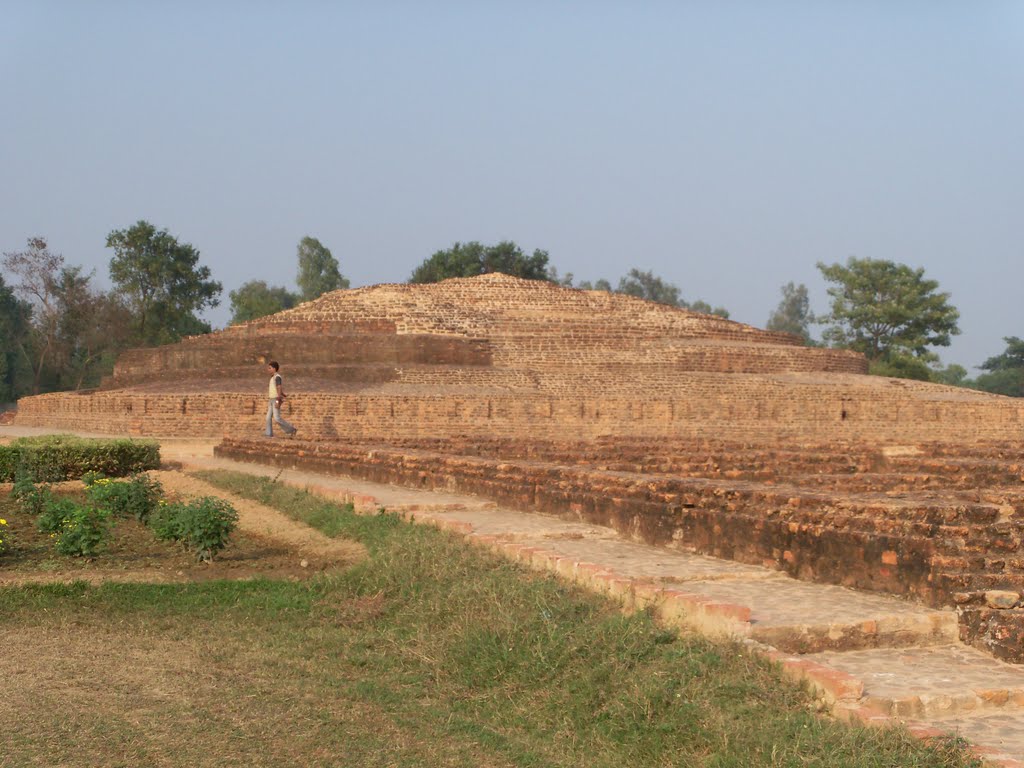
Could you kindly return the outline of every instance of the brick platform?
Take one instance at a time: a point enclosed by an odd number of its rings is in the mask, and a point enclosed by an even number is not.
[[[836,443],[783,450],[709,441],[692,443],[610,440],[582,443],[531,441],[408,441],[403,445],[285,441],[227,438],[215,449],[218,456],[335,473],[418,488],[477,494],[516,509],[541,512],[612,528],[636,541],[693,551],[780,570],[802,579],[908,596],[930,606],[958,606],[963,639],[1002,658],[1024,662],[1021,634],[1023,611],[1016,607],[1024,587],[1024,445],[978,444],[955,453],[945,446],[928,446],[917,456],[887,456],[881,451]],[[999,589],[1009,594],[996,606],[993,597]]]

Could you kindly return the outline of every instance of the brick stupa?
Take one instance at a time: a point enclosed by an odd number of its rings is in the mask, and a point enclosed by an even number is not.
[[[891,441],[1010,439],[1024,428],[1024,405],[1019,401],[951,387],[867,376],[865,358],[853,352],[806,347],[795,336],[765,331],[726,319],[601,291],[587,291],[495,274],[425,285],[381,285],[333,292],[281,313],[168,346],[126,351],[99,390],[24,398],[19,403],[17,424],[155,435],[212,436],[259,433],[265,408],[265,361],[280,360],[290,394],[284,412],[306,437],[327,439],[473,436],[592,439],[608,435],[826,441],[849,439]]]

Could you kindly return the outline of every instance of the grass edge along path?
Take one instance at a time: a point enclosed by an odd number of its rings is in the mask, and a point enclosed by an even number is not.
[[[574,711],[582,718],[571,730],[578,735],[594,730],[587,722],[605,714],[589,707],[604,696],[572,678],[568,662],[562,677],[552,663],[558,631],[564,632],[563,654],[609,666],[595,677],[614,679],[616,664],[630,669],[626,701],[617,702],[618,715],[630,723],[599,728],[600,738],[625,743],[659,742],[654,732],[664,732],[667,745],[674,730],[667,713],[685,711],[700,723],[736,726],[744,730],[788,736],[789,743],[749,743],[752,753],[716,756],[712,739],[686,762],[676,763],[670,756],[674,749],[643,755],[649,762],[630,762],[630,755],[620,755],[618,764],[795,765],[977,765],[978,761],[954,740],[940,739],[926,746],[901,728],[873,729],[845,725],[813,714],[815,705],[808,693],[782,678],[777,668],[734,644],[719,643],[661,628],[645,613],[623,616],[614,602],[521,567],[471,545],[456,535],[379,516],[359,516],[349,509],[338,515],[339,507],[312,494],[240,473],[217,471],[198,474],[212,484],[261,501],[332,536],[343,535],[365,544],[372,554],[367,570],[389,562],[388,587],[412,597],[420,586],[406,568],[417,561],[428,568],[418,574],[458,584],[466,593],[462,614],[452,623],[464,625],[463,634],[473,636],[471,648],[463,649],[473,696],[480,695],[500,679],[498,701],[516,709],[509,690],[525,690],[529,681],[580,687],[580,698],[589,704]],[[729,710],[701,717],[683,682],[703,676],[721,678],[712,687]],[[542,607],[539,620],[529,612],[531,597],[513,594],[508,581],[567,602],[558,618]],[[456,557],[471,561],[449,577],[437,572]],[[813,757],[814,748],[802,754],[812,741],[802,732],[810,730],[820,739],[821,754]],[[622,659],[601,658],[599,647],[623,651]],[[481,615],[480,599],[492,600],[496,615]],[[761,717],[781,714],[780,730],[768,727]],[[723,732],[720,744],[742,743],[746,740]],[[477,589],[461,580],[476,573],[481,577]],[[405,540],[397,552],[390,549],[399,530]],[[438,546],[445,552],[440,562],[429,555]],[[425,604],[425,625],[437,612]],[[595,761],[581,764],[603,764],[590,749],[582,750]],[[552,645],[530,640],[546,633]],[[595,645],[589,653],[583,649],[590,637]],[[570,625],[560,630],[550,626],[560,621]],[[526,658],[516,658],[516,647],[523,648]],[[526,678],[516,683],[514,671]],[[854,755],[841,754],[852,745]],[[744,727],[741,719],[755,715]],[[524,607],[528,615],[515,616]],[[409,546],[426,551],[410,552]]]
[[[346,571],[305,583],[260,580],[235,584],[65,586],[0,589],[0,625],[20,639],[18,653],[39,653],[48,637],[63,656],[69,626],[82,645],[116,643],[147,666],[119,690],[142,686],[162,664],[174,668],[161,678],[160,699],[91,718],[88,706],[65,710],[53,699],[35,712],[13,708],[5,725],[9,752],[0,756],[3,765],[54,764],[60,749],[91,750],[82,764],[377,766],[687,766],[956,767],[978,765],[955,740],[920,743],[903,729],[853,728],[816,715],[810,695],[780,677],[777,668],[741,649],[664,629],[645,614],[624,615],[613,602],[511,563],[450,533],[401,521],[395,514],[361,515],[311,494],[247,474],[200,473],[207,482],[266,504],[331,536],[344,536],[366,545],[370,557]],[[83,684],[72,691],[89,702],[103,694],[102,686]],[[85,663],[80,652],[70,662],[75,678],[103,672],[74,666]],[[19,704],[32,708],[35,691],[29,689]],[[132,664],[120,664],[114,676],[132,673]],[[180,697],[171,695],[182,679],[189,683]],[[38,659],[40,674],[48,673],[48,658]],[[106,748],[117,761],[95,759]]]

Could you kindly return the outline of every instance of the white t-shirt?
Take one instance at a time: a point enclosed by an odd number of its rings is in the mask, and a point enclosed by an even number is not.
[[[275,400],[279,394],[279,389],[283,384],[281,375],[279,373],[275,373],[270,379],[269,384],[268,397]]]

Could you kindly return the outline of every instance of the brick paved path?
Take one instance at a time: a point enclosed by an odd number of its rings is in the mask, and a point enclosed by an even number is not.
[[[1024,666],[1006,664],[957,641],[957,622],[954,612],[932,610],[898,598],[794,580],[776,571],[628,541],[608,528],[508,510],[480,498],[424,491],[213,458],[214,441],[162,440],[162,456],[190,468],[226,468],[266,476],[371,510],[381,507],[467,535],[470,539],[540,569],[546,569],[623,600],[628,606],[650,607],[666,621],[679,623],[715,636],[734,636],[782,663],[785,673],[807,680],[838,717],[882,724],[893,719],[906,720],[916,734],[955,732],[977,745],[976,750],[990,765],[1024,768]],[[0,439],[30,432],[24,428],[0,427]]]

